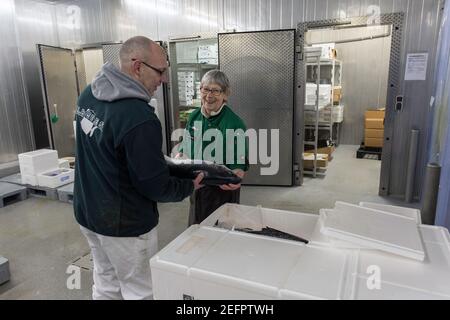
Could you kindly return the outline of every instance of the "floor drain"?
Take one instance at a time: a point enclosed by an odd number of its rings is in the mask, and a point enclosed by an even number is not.
[[[93,262],[92,257],[90,252],[78,258],[77,258],[69,264],[76,266],[80,268],[88,271],[92,271],[93,269]]]

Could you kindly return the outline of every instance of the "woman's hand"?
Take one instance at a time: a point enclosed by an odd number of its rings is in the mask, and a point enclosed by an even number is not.
[[[220,188],[225,191],[231,191],[238,190],[240,187],[241,189],[241,184],[224,184],[226,185],[221,185]],[[232,171],[234,172],[234,174],[240,178],[243,179],[245,175],[245,173],[243,170],[237,169]]]

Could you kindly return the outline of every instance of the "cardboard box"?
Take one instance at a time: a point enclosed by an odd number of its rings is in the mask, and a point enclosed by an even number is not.
[[[305,169],[313,169],[314,167],[314,153],[304,153],[304,157],[303,164]],[[328,155],[326,154],[317,154],[317,167],[322,168],[326,168],[328,165]]]
[[[328,162],[331,162],[333,158],[333,154],[336,150],[336,147],[334,146],[330,146],[328,147],[318,148],[317,151],[318,154],[321,154],[329,156],[327,158]],[[305,145],[305,152],[309,153],[313,153],[313,147]]]
[[[335,104],[339,104],[342,98],[342,87],[334,87],[333,92],[333,103]]]
[[[374,138],[383,139],[384,137],[384,130],[382,129],[366,129],[365,132],[365,137],[368,138]]]
[[[382,148],[383,146],[384,139],[382,138],[367,138],[366,136],[365,141],[365,146],[367,147]]]
[[[366,119],[365,122],[365,129],[384,129],[384,119]]]
[[[367,110],[365,113],[365,118],[368,119],[384,119],[385,117],[385,110],[383,109],[379,109],[381,110]]]

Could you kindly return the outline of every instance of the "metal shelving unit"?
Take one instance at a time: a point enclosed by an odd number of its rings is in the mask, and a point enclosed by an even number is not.
[[[309,106],[305,104],[305,113],[314,114],[314,125],[305,125],[305,130],[314,130],[314,141],[304,141],[304,145],[314,146],[313,153],[314,153],[313,168],[312,170],[304,170],[304,174],[311,174],[315,178],[319,175],[324,175],[326,170],[322,168],[318,168],[317,163],[318,157],[319,129],[321,128],[321,124],[319,123],[320,111],[327,106],[331,106],[331,99],[329,104],[325,106],[320,106],[320,105],[321,63],[322,48],[305,48],[305,58],[306,62],[307,74],[308,76],[308,68],[315,68],[316,75],[315,78],[315,82],[317,86],[316,91],[316,97],[314,106],[309,105]],[[333,128],[332,121],[332,111],[330,108],[330,122],[328,126],[328,129],[332,135]],[[306,138],[306,131],[305,136]]]
[[[189,113],[197,108],[201,107],[200,97],[196,86],[201,80],[204,74],[209,71],[214,69],[218,69],[218,63],[210,63],[204,62],[208,59],[203,59],[199,57],[199,49],[202,46],[217,46],[218,43],[217,34],[207,34],[205,35],[198,35],[190,37],[174,39],[169,42],[169,54],[171,62],[170,85],[171,107],[171,132],[180,128],[184,128]],[[186,87],[182,90],[182,80],[180,80],[180,73],[192,75],[192,92],[189,88],[189,94],[186,93]],[[210,60],[218,62],[218,53],[215,57],[210,57]],[[189,98],[184,100],[180,99],[183,95]]]

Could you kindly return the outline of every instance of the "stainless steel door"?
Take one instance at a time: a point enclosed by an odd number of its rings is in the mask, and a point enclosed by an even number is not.
[[[268,130],[267,149],[269,154],[273,153],[274,147],[270,142],[271,130],[279,130],[279,154],[271,156],[279,159],[279,172],[275,175],[261,175],[261,168],[268,167],[267,165],[251,164],[250,169],[244,181],[245,184],[260,185],[293,186],[293,144],[295,65],[295,30],[281,30],[279,31],[269,31],[219,34],[219,68],[226,73],[231,83],[231,90],[230,103],[231,107],[244,121],[248,129],[264,129]],[[261,151],[260,144],[261,135],[258,135],[258,150]]]
[[[74,136],[73,123],[78,95],[77,81],[75,65],[75,60],[72,51],[73,50],[42,45],[37,45],[38,52],[40,60],[41,79],[47,120],[47,127],[49,135],[51,147],[58,151],[59,157],[75,156],[75,140]]]

